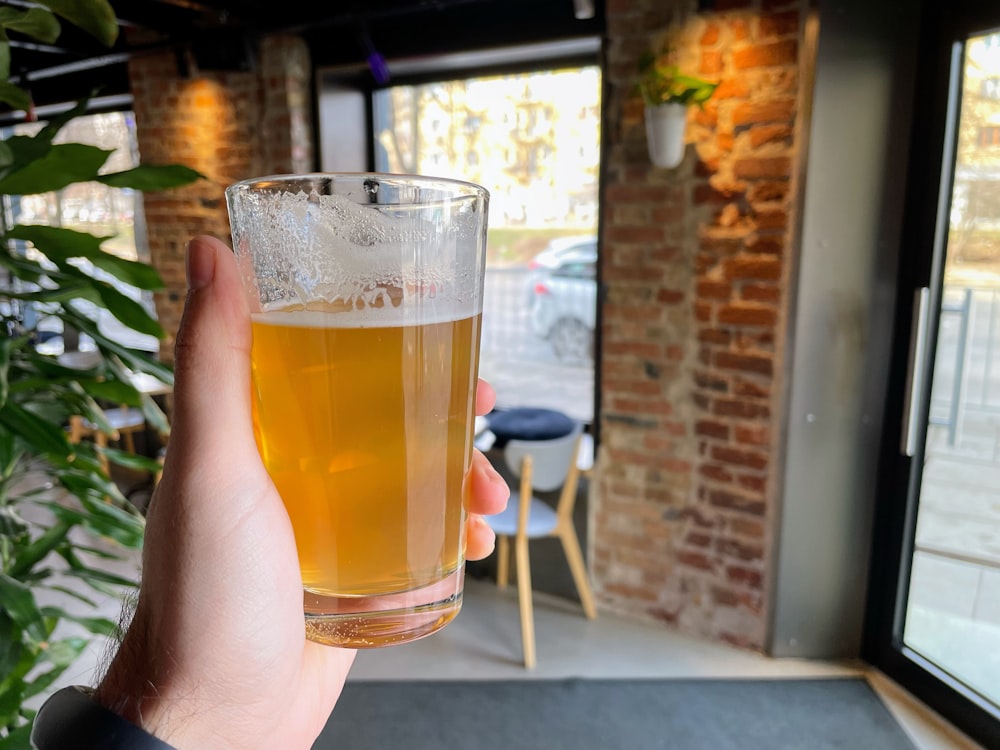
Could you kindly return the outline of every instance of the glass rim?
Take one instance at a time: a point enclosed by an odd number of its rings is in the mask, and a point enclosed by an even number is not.
[[[343,183],[353,183],[361,186],[367,180],[429,188],[437,186],[443,191],[454,191],[454,196],[444,196],[445,200],[460,200],[475,196],[487,200],[491,197],[488,189],[474,182],[437,176],[406,173],[351,171],[315,171],[300,173],[281,173],[250,178],[235,182],[224,188],[227,195],[246,193],[309,180],[325,179]],[[378,204],[383,206],[420,205],[409,202],[403,203]],[[437,197],[435,202],[440,202],[443,197]]]

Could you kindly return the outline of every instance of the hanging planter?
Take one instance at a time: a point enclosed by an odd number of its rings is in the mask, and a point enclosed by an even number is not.
[[[687,106],[679,103],[667,103],[645,107],[645,121],[648,149],[651,162],[656,166],[662,168],[674,168],[682,162],[684,155],[684,140],[687,112]]]
[[[645,121],[648,147],[650,159],[655,166],[662,168],[674,168],[682,162],[684,154],[684,138],[687,110],[691,106],[702,106],[712,96],[718,84],[680,73],[678,66],[667,63],[668,53],[664,50],[658,55],[651,52],[644,53],[639,60],[640,80],[637,87],[645,103]]]

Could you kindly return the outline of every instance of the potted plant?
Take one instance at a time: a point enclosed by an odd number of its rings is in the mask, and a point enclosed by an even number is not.
[[[144,521],[105,471],[103,460],[132,467],[157,468],[156,462],[89,443],[70,444],[65,427],[71,416],[82,416],[108,433],[112,431],[99,403],[106,402],[141,407],[150,424],[163,426],[165,417],[153,401],[131,385],[131,373],[144,372],[171,383],[172,371],[151,355],[126,346],[102,333],[84,308],[103,308],[131,330],[163,337],[162,329],[140,304],[120,292],[107,276],[146,291],[162,286],[154,268],[104,252],[102,243],[109,239],[66,228],[15,223],[7,208],[20,196],[57,191],[74,184],[91,181],[143,191],[164,189],[188,183],[200,175],[182,166],[142,166],[115,173],[101,173],[110,152],[86,144],[54,142],[64,125],[87,110],[83,101],[30,135],[13,135],[0,142],[0,380],[0,748],[28,750],[32,701],[39,699],[86,647],[89,634],[114,635],[117,623],[94,615],[89,590],[120,590],[136,581],[109,572],[100,561],[141,544]],[[10,81],[8,30],[52,45],[60,34],[58,15],[111,46],[118,32],[115,15],[106,0],[37,0],[38,6],[3,7],[0,18],[0,74],[0,102],[16,110],[30,111],[30,96]],[[38,305],[69,328],[91,336],[97,354],[84,370],[68,367],[38,348],[39,331],[25,311]],[[61,606],[45,606],[37,595],[42,588],[61,592]],[[58,626],[74,622],[82,636]]]
[[[658,53],[647,51],[642,54],[639,61],[640,79],[637,88],[645,103],[644,113],[648,147],[651,160],[656,167],[671,168],[678,166],[683,158],[687,108],[691,106],[702,106],[714,93],[719,84],[681,73],[678,65],[671,62],[669,51],[665,49]]]

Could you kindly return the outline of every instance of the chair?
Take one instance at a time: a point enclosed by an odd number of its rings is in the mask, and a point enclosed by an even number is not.
[[[131,453],[135,453],[134,433],[146,429],[145,417],[141,409],[122,405],[117,407],[104,409],[104,414],[108,422],[114,430],[110,438],[121,442],[126,450]],[[77,443],[86,437],[92,437],[95,443],[100,447],[108,447],[108,435],[103,432],[95,425],[81,416],[72,416],[70,422],[70,433],[69,438],[71,443]],[[101,453],[101,463],[106,473],[110,473],[110,466],[107,458]]]
[[[596,618],[596,610],[578,538],[573,523],[573,513],[580,469],[578,464],[582,427],[578,422],[570,435],[548,440],[509,440],[504,449],[504,460],[511,472],[520,479],[519,490],[512,493],[505,511],[500,514],[486,517],[487,522],[497,535],[498,565],[497,586],[505,589],[508,579],[510,558],[509,539],[514,538],[518,593],[525,667],[531,669],[536,665],[535,643],[528,541],[532,539],[555,536],[560,540],[586,616],[590,619]],[[535,491],[553,491],[562,488],[556,510],[535,496]]]

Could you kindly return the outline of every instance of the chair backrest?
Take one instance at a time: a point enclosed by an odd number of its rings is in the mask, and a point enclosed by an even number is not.
[[[532,456],[532,483],[535,490],[550,491],[558,489],[564,485],[571,468],[576,466],[579,439],[583,429],[582,423],[576,422],[572,432],[563,437],[541,440],[528,440],[510,439],[504,449],[504,459],[511,472],[517,477],[521,476],[523,460],[526,455]]]

